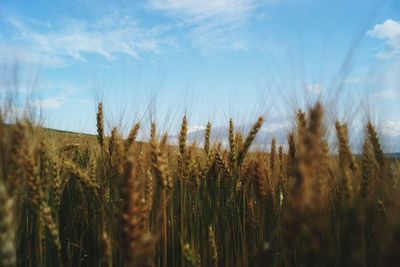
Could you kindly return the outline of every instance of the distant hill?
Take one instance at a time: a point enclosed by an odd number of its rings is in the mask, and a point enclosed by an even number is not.
[[[399,159],[400,159],[400,153],[385,153],[386,157],[390,158]]]

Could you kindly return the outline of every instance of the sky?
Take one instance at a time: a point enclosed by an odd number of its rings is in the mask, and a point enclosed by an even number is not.
[[[188,115],[190,133],[200,133],[209,119],[223,133],[230,118],[235,119],[237,127],[247,130],[259,114],[266,117],[265,140],[277,135],[283,141],[292,124],[294,111],[298,108],[305,109],[319,99],[325,104],[327,121],[337,120],[348,122],[351,127],[351,138],[356,143],[362,139],[363,126],[368,118],[373,120],[384,139],[387,151],[400,151],[400,2],[396,0],[188,0],[90,1],[83,0],[56,1],[0,0],[0,94],[4,97],[11,90],[17,93],[16,109],[27,102],[42,112],[47,127],[80,132],[94,133],[96,105],[99,100],[104,102],[107,128],[119,126],[124,133],[136,121],[147,122],[155,118],[162,131],[169,131],[174,135],[184,113]]]

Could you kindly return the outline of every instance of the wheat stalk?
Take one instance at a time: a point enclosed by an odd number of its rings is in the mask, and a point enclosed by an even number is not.
[[[240,152],[239,153],[237,161],[239,166],[240,166],[244,159],[252,143],[256,136],[264,121],[264,118],[260,116],[257,121],[253,126],[251,130],[245,140],[242,148]]]
[[[104,146],[104,122],[103,105],[101,101],[98,105],[97,116],[97,136],[98,142],[103,149]]]
[[[16,266],[16,252],[14,244],[15,242],[15,236],[13,209],[13,199],[9,195],[3,182],[0,179],[0,266],[8,267],[12,267]]]
[[[209,154],[210,146],[211,127],[211,122],[208,122],[206,126],[206,128],[204,138],[204,150],[207,156]]]
[[[140,124],[138,121],[132,128],[129,133],[125,143],[125,147],[126,151],[128,151],[130,146],[131,146],[136,139],[140,129]]]
[[[218,250],[215,235],[214,231],[212,226],[210,225],[208,229],[208,237],[209,241],[210,253],[212,261],[212,266],[215,266],[213,267],[219,266],[218,263]]]

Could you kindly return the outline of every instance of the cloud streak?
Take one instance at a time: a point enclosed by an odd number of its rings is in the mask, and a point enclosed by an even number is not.
[[[164,35],[167,28],[157,28],[143,29],[139,27],[135,21],[127,17],[119,17],[115,14],[113,17],[102,21],[96,21],[90,24],[84,21],[75,20],[71,19],[68,23],[55,30],[48,29],[44,27],[40,29],[34,29],[26,25],[22,19],[13,17],[8,19],[9,24],[15,29],[16,34],[12,37],[13,47],[22,46],[29,49],[22,56],[26,56],[29,61],[38,61],[42,60],[44,64],[48,63],[52,65],[61,65],[71,60],[83,62],[86,62],[88,54],[95,54],[110,61],[114,60],[120,55],[125,55],[136,60],[141,60],[141,54],[146,53],[160,53],[163,48],[167,46],[176,46],[175,42]]]
[[[62,67],[70,65],[74,62],[88,62],[91,55],[95,55],[109,61],[113,61],[124,56],[134,60],[143,60],[145,54],[158,54],[180,47],[179,43],[189,42],[192,47],[206,54],[222,49],[245,51],[249,49],[253,37],[247,28],[253,15],[254,17],[264,3],[259,0],[146,0],[147,11],[166,14],[171,20],[167,23],[145,26],[120,9],[114,9],[100,19],[94,20],[86,20],[70,18],[60,18],[60,21],[44,22],[36,21],[32,19],[9,15],[0,19],[11,27],[9,35],[0,39],[0,47],[5,47],[4,53],[0,53],[0,59],[8,58],[12,55],[18,55],[22,61],[31,64],[41,64],[52,67]]]
[[[164,12],[171,17],[182,22],[187,31],[187,36],[192,46],[206,54],[220,49],[239,50],[245,50],[249,49],[249,37],[244,30],[249,18],[254,15],[257,9],[261,6],[260,1],[256,0],[206,0],[202,1],[190,0],[149,0],[148,5],[152,9]]]
[[[173,16],[177,16],[186,21],[198,22],[214,18],[227,21],[237,21],[245,18],[259,5],[258,1],[252,0],[207,0],[203,1],[189,0],[150,0],[149,4],[152,8],[161,10],[167,12]]]

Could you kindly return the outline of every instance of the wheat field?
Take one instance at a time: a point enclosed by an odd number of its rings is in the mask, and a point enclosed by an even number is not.
[[[0,122],[0,267],[25,266],[254,266],[398,266],[400,239],[400,172],[398,160],[385,157],[376,129],[370,121],[366,124],[362,153],[357,155],[351,151],[346,123],[335,122],[338,152],[331,151],[327,142],[323,107],[319,102],[305,111],[298,110],[296,122],[288,136],[288,146],[284,147],[272,139],[270,151],[254,149],[252,144],[265,120],[261,116],[245,136],[235,128],[234,121],[229,120],[228,146],[210,140],[213,125],[208,122],[202,144],[187,143],[188,119],[183,117],[177,145],[168,144],[168,135],[158,133],[156,123],[152,121],[147,140],[136,141],[141,126],[140,122],[134,125],[125,139],[116,127],[109,133],[105,133],[103,107],[100,102],[97,113],[97,136],[66,135],[41,128],[24,119],[9,125],[3,115]]]

